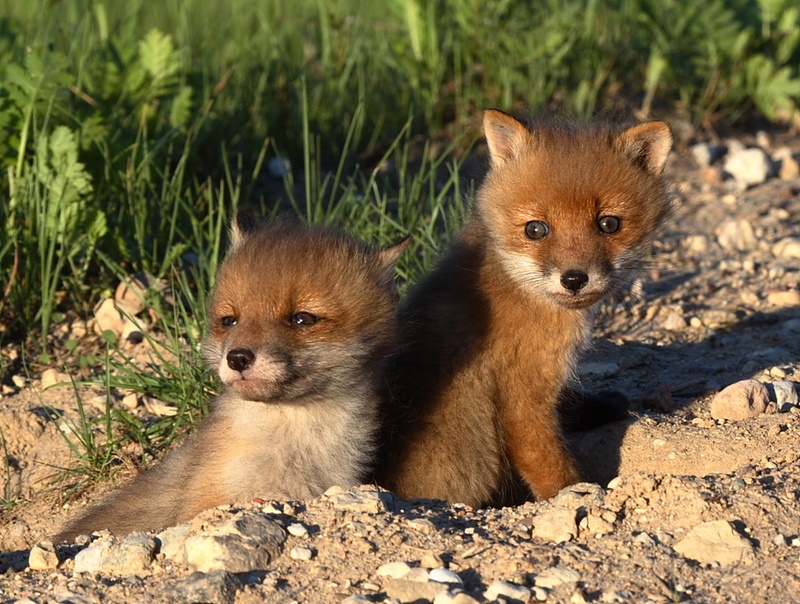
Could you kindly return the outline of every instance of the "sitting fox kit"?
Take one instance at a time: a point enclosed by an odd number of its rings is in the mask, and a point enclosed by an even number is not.
[[[388,367],[389,396],[384,411],[377,480],[403,497],[437,498],[474,505],[509,503],[519,482],[537,498],[548,498],[582,478],[562,439],[556,404],[574,379],[577,359],[588,339],[598,302],[631,283],[641,259],[671,209],[662,176],[672,137],[665,123],[650,122],[619,131],[603,126],[580,126],[558,123],[527,125],[497,110],[487,110],[483,120],[490,156],[490,170],[478,193],[472,217],[438,267],[411,291],[399,311],[399,324],[403,326],[398,352]]]
[[[256,227],[248,216],[240,214],[232,225],[233,245],[219,271],[209,311],[209,333],[204,345],[204,359],[217,371],[226,389],[214,402],[212,412],[182,446],[169,454],[161,464],[145,472],[65,529],[58,539],[65,540],[103,528],[119,534],[162,527],[185,521],[206,508],[256,497],[294,499],[317,496],[333,485],[350,486],[361,483],[372,464],[378,423],[378,389],[384,361],[394,340],[394,264],[405,243],[379,251],[332,231],[282,224]]]

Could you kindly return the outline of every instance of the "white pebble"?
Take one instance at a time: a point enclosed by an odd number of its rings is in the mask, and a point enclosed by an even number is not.
[[[311,549],[303,547],[295,547],[290,550],[290,558],[296,560],[300,560],[305,561],[309,560],[313,557],[313,553]]]
[[[382,577],[390,577],[396,579],[404,577],[412,568],[406,562],[398,561],[396,562],[391,562],[384,564],[377,569],[376,574]]]
[[[449,584],[462,585],[463,581],[458,574],[445,568],[439,567],[431,570],[428,577],[430,581]]]
[[[287,531],[292,535],[298,537],[306,537],[308,534],[308,530],[303,524],[299,523],[293,523],[287,526]]]

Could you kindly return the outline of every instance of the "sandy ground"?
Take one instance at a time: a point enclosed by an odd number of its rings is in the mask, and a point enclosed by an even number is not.
[[[76,414],[74,393],[69,387],[41,392],[36,378],[23,388],[8,387],[0,400],[0,417],[7,455],[4,480],[22,501],[0,515],[0,597],[3,601],[64,602],[194,601],[227,602],[455,602],[511,601],[586,602],[788,602],[800,593],[800,407],[774,404],[763,413],[739,421],[712,419],[709,402],[725,386],[751,378],[767,385],[774,403],[776,382],[800,383],[800,260],[782,240],[800,237],[800,179],[791,175],[741,190],[721,175],[721,163],[699,168],[687,150],[678,150],[668,167],[682,208],[658,243],[640,291],[626,302],[607,306],[598,320],[595,344],[583,363],[582,385],[589,391],[620,390],[632,400],[631,418],[570,438],[591,484],[579,485],[550,501],[503,509],[476,510],[429,501],[401,501],[386,493],[355,490],[351,506],[332,495],[308,502],[246,502],[204,513],[185,530],[202,537],[234,518],[262,518],[281,530],[265,553],[249,555],[245,566],[223,561],[217,571],[169,548],[166,536],[156,539],[144,566],[131,561],[80,572],[73,557],[82,548],[61,548],[59,568],[28,569],[29,549],[59,527],[70,514],[113,487],[103,484],[62,506],[54,468],[72,463],[59,425]],[[767,152],[785,144],[798,155],[800,140],[760,142]],[[85,402],[103,392],[83,389]],[[119,541],[107,536],[99,538],[119,548]]]

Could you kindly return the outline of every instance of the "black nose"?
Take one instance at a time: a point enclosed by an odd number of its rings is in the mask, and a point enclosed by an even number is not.
[[[560,280],[563,287],[571,292],[576,293],[586,285],[589,279],[587,274],[578,270],[568,270],[562,274]]]
[[[252,365],[255,359],[255,354],[250,349],[244,348],[237,348],[228,352],[226,357],[228,366],[235,371],[243,371]]]

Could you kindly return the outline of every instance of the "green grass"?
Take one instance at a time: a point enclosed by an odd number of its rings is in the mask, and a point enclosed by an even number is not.
[[[201,412],[214,383],[200,370],[197,352],[206,301],[225,244],[228,220],[238,206],[267,217],[285,209],[310,222],[338,225],[373,243],[386,244],[412,233],[412,250],[402,258],[398,274],[406,284],[428,269],[462,218],[472,189],[460,179],[457,163],[475,141],[481,108],[552,108],[581,117],[630,110],[681,116],[710,128],[755,113],[772,120],[795,119],[800,88],[800,10],[792,0],[613,0],[482,1],[478,0],[295,0],[232,0],[222,3],[207,0],[27,2],[0,0],[0,313],[5,342],[34,349],[46,361],[55,358],[53,327],[65,317],[89,317],[95,303],[124,276],[140,270],[171,281],[180,303],[164,312],[154,330],[172,361],[149,373],[128,365],[109,366],[109,388],[128,387],[160,397],[181,409],[178,418],[147,425],[113,410],[91,428],[111,441],[78,438],[89,467],[107,467],[106,453],[131,440],[155,452]],[[293,169],[282,179],[270,174],[268,164],[289,162]],[[446,149],[425,140],[449,141]]]

